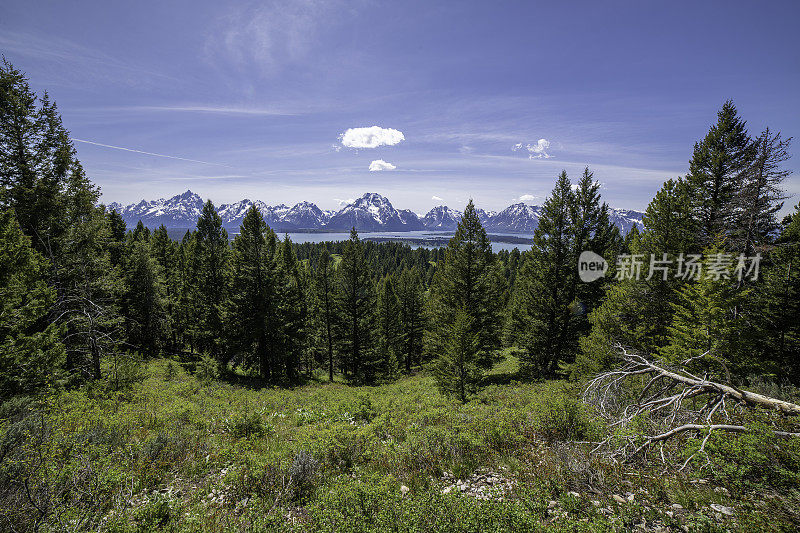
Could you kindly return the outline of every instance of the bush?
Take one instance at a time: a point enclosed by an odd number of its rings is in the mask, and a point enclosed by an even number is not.
[[[204,354],[196,364],[195,373],[198,380],[204,383],[208,383],[213,381],[219,379],[220,375],[219,366],[216,360],[212,357],[210,355]]]
[[[771,486],[786,489],[800,489],[800,437],[777,439],[769,426],[760,422],[754,422],[747,425],[749,433],[737,435],[721,432],[714,432],[706,445],[707,455],[698,454],[693,461],[696,466],[703,466],[707,459],[710,463],[710,470],[717,479],[724,484],[741,490],[760,489]],[[689,441],[686,452],[688,455],[699,448],[702,437]]]
[[[319,469],[319,463],[310,453],[303,451],[299,451],[294,457],[291,465],[289,469],[289,478],[292,483],[292,487],[294,495],[293,499],[301,501],[308,497],[313,490]]]
[[[548,395],[538,410],[535,426],[535,430],[549,442],[558,441],[576,441],[589,440],[597,436],[598,430],[596,424],[592,422],[588,406],[562,389]]]
[[[272,432],[272,427],[262,421],[261,413],[255,412],[250,412],[234,416],[226,421],[226,432],[235,438],[247,438],[261,436]]]

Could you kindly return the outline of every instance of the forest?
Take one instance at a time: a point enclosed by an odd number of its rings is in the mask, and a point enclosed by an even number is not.
[[[354,228],[348,241],[297,244],[271,230],[253,206],[231,240],[210,200],[193,228],[175,242],[165,228],[127,227],[119,214],[100,203],[100,190],[85,173],[54,101],[33,91],[25,74],[4,59],[0,71],[0,528],[4,531],[624,531],[794,531],[800,524],[800,208],[784,209],[791,141],[772,129],[752,133],[731,100],[724,103],[694,146],[685,175],[666,180],[647,207],[642,228],[623,235],[609,220],[600,185],[588,166],[580,176],[557,175],[529,248],[494,253],[471,200],[446,248],[432,249],[363,241]],[[578,267],[584,250],[605,258],[607,270],[597,281],[582,281]]]

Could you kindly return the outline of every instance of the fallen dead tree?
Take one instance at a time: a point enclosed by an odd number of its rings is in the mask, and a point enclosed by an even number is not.
[[[584,401],[595,406],[612,428],[612,434],[596,446],[593,451],[607,453],[612,459],[629,461],[658,446],[662,461],[667,463],[663,443],[676,436],[688,433],[705,434],[698,450],[683,463],[681,469],[685,468],[694,457],[705,452],[706,444],[713,432],[728,432],[743,433],[749,431],[746,426],[730,422],[736,411],[754,408],[761,408],[779,413],[783,417],[800,416],[800,405],[737,388],[732,385],[709,380],[707,376],[696,376],[680,366],[670,367],[617,345],[622,363],[618,368],[600,374],[589,381],[583,396]],[[775,430],[775,437],[797,437],[800,433]],[[631,383],[635,379],[642,387],[635,396],[631,395]],[[653,434],[645,435],[628,429],[634,426],[651,430]]]

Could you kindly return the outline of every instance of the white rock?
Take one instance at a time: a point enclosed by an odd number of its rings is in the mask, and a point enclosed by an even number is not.
[[[727,516],[733,516],[734,512],[733,508],[714,503],[710,504],[711,509],[720,513]]]

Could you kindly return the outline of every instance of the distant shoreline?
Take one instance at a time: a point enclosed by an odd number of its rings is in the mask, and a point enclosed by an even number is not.
[[[402,231],[393,232],[381,231],[359,231],[363,241],[378,242],[396,242],[419,246],[445,247],[453,236],[455,231],[443,231],[427,230],[423,236],[410,232],[408,237],[404,236]],[[503,235],[490,233],[486,235],[491,243],[526,245],[531,245],[533,241],[532,237],[527,237],[523,234],[515,235],[511,234]],[[345,234],[349,232],[332,230],[317,229],[315,230],[297,230],[276,232],[279,237],[284,234],[313,234],[317,235],[328,234]],[[167,228],[168,236],[175,241],[180,241],[191,228]],[[239,232],[229,231],[229,236],[231,240]],[[347,240],[345,238],[331,239],[337,241]],[[396,235],[386,235],[386,233],[396,233]],[[383,234],[376,236],[370,236],[373,234]]]

